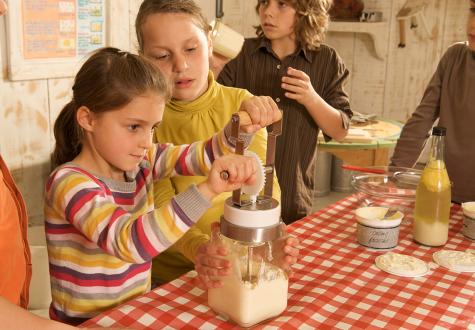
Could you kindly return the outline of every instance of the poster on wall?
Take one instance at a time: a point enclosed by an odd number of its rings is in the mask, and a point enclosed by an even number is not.
[[[18,0],[9,2],[10,10],[7,21],[9,56],[9,74],[11,80],[23,80],[74,76],[82,59],[93,50],[105,46],[107,41],[106,34],[106,15],[107,9],[106,0]]]

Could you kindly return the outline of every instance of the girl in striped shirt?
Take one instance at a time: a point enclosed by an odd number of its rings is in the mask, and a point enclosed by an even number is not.
[[[179,239],[200,217],[210,205],[210,200],[219,193],[236,189],[243,183],[251,183],[254,179],[255,165],[250,158],[231,154],[233,147],[224,130],[215,135],[208,141],[178,146],[152,143],[153,130],[160,124],[169,93],[166,82],[154,65],[138,56],[113,48],[104,48],[93,54],[78,71],[73,87],[73,98],[62,110],[54,126],[56,145],[51,159],[55,168],[46,184],[45,199],[46,232],[50,267],[52,294],[50,318],[73,324],[79,324],[103,311],[150,290],[150,273],[151,259]],[[163,207],[155,208],[152,185],[155,180],[172,175],[209,175],[206,181],[179,194]],[[278,120],[278,109],[264,105],[247,111],[253,123],[244,128],[249,134]],[[220,178],[221,171],[229,172],[229,178],[226,182]]]

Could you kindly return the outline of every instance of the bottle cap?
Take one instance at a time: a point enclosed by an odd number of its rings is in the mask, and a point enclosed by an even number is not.
[[[441,126],[435,126],[432,131],[432,135],[439,136],[445,136],[446,134],[446,128]]]

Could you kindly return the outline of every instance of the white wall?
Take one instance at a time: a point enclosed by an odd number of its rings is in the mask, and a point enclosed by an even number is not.
[[[420,34],[420,30],[407,32],[407,46],[403,50],[397,47],[399,38],[395,16],[406,0],[365,0],[366,9],[383,11],[384,19],[388,21],[388,28],[379,31],[384,37],[385,60],[379,60],[373,56],[373,47],[369,37],[362,34],[329,32],[327,42],[338,50],[351,72],[351,78],[347,88],[350,95],[353,109],[365,113],[376,113],[392,119],[406,120],[420,100],[424,89],[444,49],[453,42],[465,39],[465,24],[468,5],[466,0],[429,0],[430,5],[426,12],[428,24],[437,36],[434,40],[425,39]],[[43,215],[43,192],[44,182],[49,170],[49,156],[53,148],[52,129],[54,121],[62,106],[70,100],[71,92],[72,78],[35,80],[18,82],[10,82],[7,77],[7,63],[4,19],[0,18],[1,75],[0,86],[0,152],[12,170],[16,180],[25,197],[31,222],[42,223]],[[134,51],[136,46],[134,24],[135,14],[142,0],[110,0],[113,4],[111,45],[129,49]],[[254,36],[253,26],[258,22],[254,11],[255,1],[247,0],[224,0],[224,22],[247,36]],[[213,18],[215,9],[213,0],[198,0],[209,20]]]

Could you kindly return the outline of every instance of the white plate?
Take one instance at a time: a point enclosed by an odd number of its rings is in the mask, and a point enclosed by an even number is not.
[[[452,250],[441,250],[434,253],[433,256],[434,261],[439,265],[453,271],[458,272],[475,272],[475,253],[467,252]]]
[[[375,265],[380,269],[388,273],[399,276],[404,277],[416,277],[423,276],[429,273],[430,269],[427,263],[417,258],[407,255],[400,254],[392,252],[387,253],[376,257],[375,261]]]

